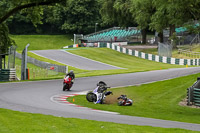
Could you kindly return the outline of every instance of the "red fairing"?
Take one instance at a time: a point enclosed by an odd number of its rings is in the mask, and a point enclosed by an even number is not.
[[[71,78],[67,76],[67,77],[64,78],[64,83],[68,83],[67,84],[71,83],[72,78],[71,80]]]

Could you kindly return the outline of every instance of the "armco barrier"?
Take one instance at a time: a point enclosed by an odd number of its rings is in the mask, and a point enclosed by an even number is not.
[[[54,67],[54,66],[58,69],[54,69],[54,71],[65,73],[66,73],[67,69],[67,67],[66,66],[62,66],[54,64],[53,64],[46,62],[40,61],[36,59],[29,57],[27,58],[27,62],[31,63],[37,66],[47,69],[50,67]],[[21,54],[20,54],[16,52],[16,57],[21,59]]]

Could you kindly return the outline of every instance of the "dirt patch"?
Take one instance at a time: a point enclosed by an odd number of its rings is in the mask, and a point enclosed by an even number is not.
[[[187,103],[187,99],[186,98],[184,99],[180,102],[179,103],[180,106],[186,106],[192,108],[199,108],[200,110],[200,107],[198,106],[192,105],[188,106]]]
[[[105,104],[117,104],[118,102],[117,98],[119,97],[115,95],[110,95],[108,96],[107,96],[105,100]]]

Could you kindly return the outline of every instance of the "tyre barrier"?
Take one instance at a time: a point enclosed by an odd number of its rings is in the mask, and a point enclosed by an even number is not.
[[[16,69],[0,69],[0,81],[12,81],[16,80]]]
[[[200,106],[200,89],[196,88],[195,87],[193,92],[194,100],[194,105],[199,106]]]
[[[198,76],[197,80],[191,87],[187,88],[187,105],[189,106],[193,105],[198,106],[200,107],[200,79]]]

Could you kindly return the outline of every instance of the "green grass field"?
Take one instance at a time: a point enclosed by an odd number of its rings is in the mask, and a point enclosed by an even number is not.
[[[65,133],[63,132],[70,133],[94,133],[92,132],[99,133],[108,133],[106,132],[115,133],[167,133],[196,133],[196,131],[192,131],[180,129],[167,128],[163,128],[146,126],[137,126],[133,125],[119,124],[108,122],[101,122],[89,120],[85,120],[73,118],[68,118],[56,117],[48,115],[35,114],[12,111],[5,109],[0,109],[0,132],[3,133]]]
[[[74,37],[71,35],[11,35],[11,38],[16,42],[17,46],[17,51],[22,51],[28,43],[29,44],[31,45],[28,48],[28,50],[36,50],[53,49],[59,49],[63,47],[64,46],[72,45],[73,43],[74,42],[70,40]]]
[[[127,73],[138,72],[156,70],[174,68],[179,68],[184,67],[186,66],[174,65],[168,64],[151,61],[143,59],[129,55],[118,52],[107,48],[85,48],[87,49],[68,50],[68,52],[85,57],[108,64],[120,67],[125,69],[108,70],[94,71],[92,71],[87,73],[87,75],[83,75],[84,76],[90,75],[88,76],[99,75],[118,74],[123,73]],[[81,74],[79,75],[82,76]]]
[[[194,74],[196,75],[192,75],[178,78],[164,81],[161,81],[153,83],[136,86],[127,87],[112,89],[113,95],[108,96],[107,98],[108,104],[94,104],[87,101],[85,95],[82,95],[68,98],[68,102],[73,102],[72,98],[76,99],[74,103],[83,106],[87,107],[101,110],[105,110],[114,112],[118,112],[121,114],[126,115],[137,116],[169,120],[185,122],[194,123],[199,123],[200,125],[200,109],[185,107],[187,106],[180,106],[179,103],[180,102],[185,98],[186,98],[187,88],[191,86],[196,80],[196,78],[200,76],[200,74]],[[125,94],[134,101],[133,106],[122,107],[117,105],[117,99],[121,94]]]

